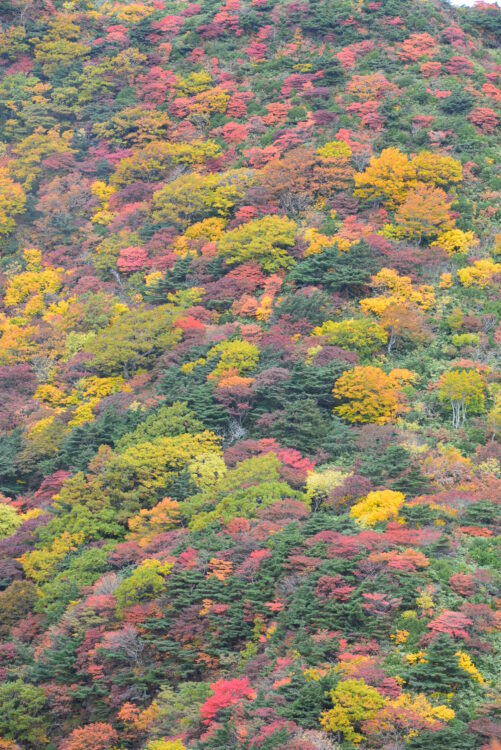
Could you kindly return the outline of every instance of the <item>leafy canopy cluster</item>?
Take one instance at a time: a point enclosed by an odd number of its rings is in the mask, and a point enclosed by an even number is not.
[[[501,337],[498,139],[500,118],[499,9],[491,3],[453,10],[448,3],[398,0],[286,1],[76,0],[4,0],[0,33],[0,572],[0,750],[314,750],[343,747],[475,750],[495,744],[498,643],[501,394],[499,360]]]

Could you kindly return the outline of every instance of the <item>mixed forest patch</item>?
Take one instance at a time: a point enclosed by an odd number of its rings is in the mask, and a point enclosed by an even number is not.
[[[499,750],[501,743],[499,680],[501,444],[501,236],[500,229],[501,9],[481,1],[473,8],[456,9],[440,0],[0,0],[0,750]]]

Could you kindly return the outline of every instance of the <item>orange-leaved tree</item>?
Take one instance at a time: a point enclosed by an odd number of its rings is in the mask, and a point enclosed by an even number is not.
[[[387,349],[390,354],[393,347],[399,340],[420,342],[426,340],[430,335],[429,331],[426,329],[424,319],[420,309],[413,301],[396,301],[389,304],[382,312],[379,318],[379,325],[388,332],[388,338]]]
[[[395,214],[395,225],[387,225],[384,232],[386,236],[404,239],[414,240],[419,243],[424,239],[432,239],[452,228],[454,223],[450,215],[451,204],[444,190],[424,184],[418,184],[415,189],[411,190],[404,201],[398,208]]]

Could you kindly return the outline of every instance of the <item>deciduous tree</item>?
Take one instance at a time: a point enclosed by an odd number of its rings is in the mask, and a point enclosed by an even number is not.
[[[220,680],[210,685],[213,695],[205,701],[200,710],[200,714],[205,724],[209,725],[214,719],[220,711],[239,702],[244,699],[252,700],[257,696],[251,687],[248,677],[225,680]]]
[[[388,305],[383,311],[379,317],[379,325],[388,332],[387,345],[388,354],[390,354],[393,347],[400,339],[412,342],[421,342],[426,340],[429,336],[422,313],[417,305],[411,301],[398,301]]]
[[[342,417],[353,423],[368,423],[385,424],[393,421],[407,409],[405,398],[400,388],[404,384],[412,382],[413,374],[406,370],[392,370],[388,375],[378,367],[370,366],[360,366],[346,372],[336,381],[333,390],[335,398],[344,402],[333,410]]]
[[[60,750],[113,750],[118,741],[118,735],[115,729],[109,724],[102,722],[98,722],[80,727],[76,729],[64,740],[60,746]]]
[[[399,509],[403,506],[405,498],[402,493],[389,490],[371,491],[366,497],[355,504],[350,510],[350,514],[359,521],[363,526],[372,526],[379,522],[389,520],[397,520]]]
[[[451,203],[442,189],[422,184],[409,192],[405,200],[398,208],[395,214],[395,226],[385,226],[385,235],[414,240],[420,243],[424,240],[431,240],[451,229],[453,224],[450,214]]]
[[[253,261],[258,263],[265,271],[273,273],[283,268],[290,268],[295,262],[286,250],[294,245],[297,226],[295,222],[285,217],[269,216],[248,222],[241,227],[225,233],[218,243],[218,253],[231,265]]]
[[[326,338],[330,344],[335,345],[348,350],[354,349],[359,352],[362,357],[367,357],[379,350],[387,343],[388,335],[384,329],[380,324],[363,317],[362,319],[344,320],[339,322],[335,321],[327,321],[320,326],[314,329],[313,334],[316,336],[321,336]]]
[[[357,744],[365,738],[360,730],[362,722],[373,719],[379,709],[383,708],[386,702],[385,698],[379,693],[377,689],[367,684],[361,679],[342,680],[330,694],[334,707],[321,715],[320,722],[326,731],[341,733],[346,741]]]
[[[0,168],[0,235],[8,235],[15,229],[16,223],[15,217],[23,213],[25,209],[26,199],[22,186],[10,179],[7,168]]]
[[[482,375],[474,370],[454,370],[443,374],[439,384],[439,395],[441,401],[450,403],[452,410],[452,423],[454,428],[458,429],[466,420],[467,411],[470,410],[474,413],[482,412],[484,405],[484,399],[485,383]]]

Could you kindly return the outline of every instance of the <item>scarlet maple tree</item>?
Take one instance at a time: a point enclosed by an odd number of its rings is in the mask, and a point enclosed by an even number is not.
[[[210,685],[213,695],[205,701],[200,710],[200,714],[205,724],[210,724],[215,718],[220,711],[233,705],[244,699],[253,700],[256,695],[250,685],[248,677],[225,680],[220,680]]]

